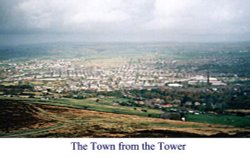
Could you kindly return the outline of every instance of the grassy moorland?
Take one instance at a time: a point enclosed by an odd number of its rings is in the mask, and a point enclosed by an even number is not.
[[[121,106],[112,104],[120,98],[107,98],[96,102],[96,99],[93,98],[77,100],[79,99],[66,99],[48,100],[44,101],[36,99],[22,98],[8,98],[1,97],[0,116],[1,116],[0,137],[250,137],[249,121],[249,117],[232,116],[200,115],[188,115],[188,122],[168,120],[157,118],[162,111],[154,109],[148,109],[146,113],[140,108],[135,109],[132,107]],[[151,117],[147,116],[151,113]]]
[[[121,114],[125,114],[143,116],[148,116],[149,114],[156,117],[159,117],[159,114],[164,113],[160,110],[152,109],[147,109],[147,112],[146,112],[142,110],[146,108],[136,107],[122,106],[113,104],[117,101],[124,101],[124,98],[117,98],[113,97],[102,99],[101,99],[97,103],[96,98],[80,99],[71,99],[67,98],[48,100],[43,100],[31,98],[25,98],[11,97],[13,98],[8,98],[8,100],[20,101],[20,102],[28,104],[37,104],[52,105],[57,106],[70,107],[80,109],[97,111],[113,113]],[[4,100],[4,97],[0,97],[0,100]]]
[[[149,108],[145,109],[144,107],[140,107],[122,106],[118,104],[114,104],[117,102],[125,101],[129,100],[124,98],[111,97],[107,97],[102,99],[98,99],[97,103],[97,98],[77,99],[64,98],[58,99],[47,100],[43,100],[31,98],[25,98],[11,97],[13,98],[8,98],[8,100],[12,100],[19,101],[26,104],[32,104],[60,106],[88,110],[104,112],[120,114],[135,115],[139,116],[148,117],[159,118],[160,114],[164,113],[162,110]],[[187,116],[187,120],[190,122],[196,122],[213,124],[217,124],[246,128],[250,128],[250,116],[222,115],[203,114],[199,115],[189,114]],[[0,97],[0,100],[4,100],[7,98],[3,97]]]

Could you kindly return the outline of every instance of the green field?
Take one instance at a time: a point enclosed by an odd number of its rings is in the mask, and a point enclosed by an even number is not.
[[[206,114],[200,115],[193,115],[189,114],[187,117],[187,119],[188,121],[204,123],[215,124],[219,124],[232,126],[237,127],[246,128],[250,128],[250,116],[244,116],[226,115],[210,115]]]

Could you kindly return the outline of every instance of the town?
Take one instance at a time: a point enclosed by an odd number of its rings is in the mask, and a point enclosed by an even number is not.
[[[80,112],[88,113],[97,112],[105,112],[104,117],[110,113],[120,115],[128,115],[132,117],[140,117],[150,119],[171,120],[184,121],[193,124],[193,122],[202,123],[225,125],[243,129],[232,129],[232,134],[234,130],[245,132],[245,128],[249,127],[249,100],[250,96],[249,77],[249,72],[244,69],[249,64],[245,48],[237,49],[238,53],[232,58],[230,52],[231,48],[213,49],[214,52],[210,52],[210,46],[202,53],[194,49],[181,53],[180,48],[168,52],[164,52],[163,46],[156,47],[158,51],[154,50],[154,46],[143,45],[143,50],[138,50],[130,46],[125,47],[124,53],[115,54],[112,46],[105,51],[97,46],[99,50],[93,49],[96,53],[86,56],[84,53],[78,57],[61,54],[49,57],[12,58],[0,61],[0,99],[2,104],[12,106],[3,106],[2,114],[4,118],[8,118],[9,123],[3,123],[1,129],[7,133],[14,127],[18,127],[24,123],[33,123],[27,120],[21,121],[27,117],[34,117],[33,120],[36,120],[38,116],[45,120],[49,119],[58,122],[51,127],[55,128],[59,128],[62,123],[61,117],[56,117],[61,108],[72,108],[79,111],[68,114],[76,113],[78,122],[82,122],[86,119],[80,119],[77,113]],[[128,132],[124,135],[134,137],[140,135],[151,136],[153,134],[136,132],[132,134],[129,131],[132,127],[127,128]],[[157,131],[158,123],[152,123],[152,127],[156,129],[157,136],[161,136],[161,131]],[[68,124],[69,119],[65,119],[63,129],[76,123]],[[140,51],[136,54],[132,55],[126,49]],[[92,121],[98,120],[99,114],[93,114],[95,119]],[[44,111],[54,113],[43,116]],[[24,118],[18,117],[27,112],[28,114]],[[81,50],[89,50],[91,49],[80,46]],[[218,136],[230,136],[219,132]],[[162,125],[159,123],[162,127],[169,126],[167,122]],[[94,126],[88,128],[98,128],[102,125]],[[176,134],[169,131],[167,135]],[[190,136],[198,136],[191,132]],[[212,130],[219,130],[215,126]],[[129,126],[133,126],[133,124],[125,124]],[[56,107],[58,110],[51,110]],[[118,119],[119,115],[113,119]],[[17,125],[19,121],[23,123]],[[11,124],[16,124],[12,128]],[[194,126],[188,124],[184,126]],[[236,131],[236,135],[241,134]],[[71,51],[79,49],[74,48]],[[25,106],[16,106],[20,104]],[[172,126],[176,126],[174,122]],[[91,135],[90,131],[87,135]],[[21,109],[25,107],[26,110]]]
[[[98,65],[98,63],[90,65],[90,61],[83,59],[47,60],[32,60],[18,64],[14,62],[6,63],[9,68],[1,67],[1,71],[4,72],[5,78],[1,79],[1,83],[10,83],[17,84],[21,82],[25,82],[34,84],[34,88],[36,91],[45,92],[51,91],[55,92],[85,90],[108,91],[127,89],[150,89],[163,86],[174,87],[181,87],[185,85],[197,85],[204,84],[202,85],[210,84],[214,86],[224,86],[227,84],[223,82],[224,78],[220,80],[214,77],[208,75],[209,72],[198,73],[181,71],[178,69],[176,61],[161,59],[148,58],[128,59],[125,58],[121,64],[114,66],[103,67]],[[160,66],[164,67],[163,69],[159,68]],[[104,58],[102,62],[106,62]],[[42,84],[35,84],[40,83]]]

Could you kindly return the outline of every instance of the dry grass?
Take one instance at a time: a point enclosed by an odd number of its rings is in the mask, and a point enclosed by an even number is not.
[[[61,107],[46,105],[25,105],[27,106],[31,106],[35,113],[33,113],[37,119],[42,121],[33,122],[22,128],[12,130],[10,133],[6,133],[2,136],[9,137],[231,137],[240,137],[244,136],[249,137],[250,131],[249,129],[236,128],[227,126],[206,124],[201,123],[187,122],[160,119],[120,114],[115,114],[109,113],[75,109],[73,108]]]

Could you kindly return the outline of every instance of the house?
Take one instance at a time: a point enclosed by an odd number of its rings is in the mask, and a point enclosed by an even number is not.
[[[173,107],[173,104],[165,104],[163,105],[161,106],[163,107]]]
[[[170,87],[183,87],[183,85],[176,83],[171,83],[167,85]]]
[[[184,103],[184,106],[192,106],[192,102],[190,101],[188,101]]]
[[[181,100],[176,99],[172,101],[172,105],[173,104],[176,106],[180,106],[181,104]]]
[[[200,106],[201,104],[201,103],[197,101],[193,104],[196,106]]]

